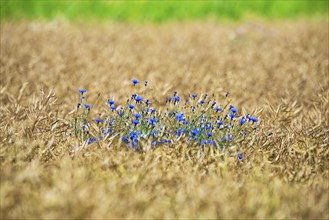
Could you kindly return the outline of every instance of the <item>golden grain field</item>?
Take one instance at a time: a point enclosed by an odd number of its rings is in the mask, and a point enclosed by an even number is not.
[[[196,22],[177,22],[158,25],[147,24],[91,23],[71,23],[63,21],[41,22],[1,22],[0,107],[1,219],[41,218],[46,219],[111,219],[115,218],[140,219],[152,218],[161,219],[214,219],[218,218],[241,219],[285,219],[290,218],[329,219],[329,65],[328,20],[297,21],[248,22],[244,23]],[[138,88],[140,92],[150,97],[154,106],[165,109],[165,97],[176,90],[185,96],[193,92],[213,94],[219,100],[229,91],[231,101],[243,112],[254,112],[260,118],[260,132],[253,146],[244,149],[245,159],[228,158],[223,162],[209,154],[200,155],[188,153],[188,143],[162,147],[142,153],[135,153],[121,145],[92,144],[79,149],[79,143],[70,133],[70,124],[79,98],[78,89],[87,89],[89,100],[96,100],[99,93],[97,107],[90,117],[102,114],[103,105],[110,96],[123,104],[135,88],[130,85],[133,78],[148,81],[150,86]]]

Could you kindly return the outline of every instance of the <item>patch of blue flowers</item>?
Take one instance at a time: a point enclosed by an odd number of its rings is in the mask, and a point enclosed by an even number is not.
[[[233,148],[238,149],[236,153],[238,159],[242,160],[244,157],[240,149],[248,144],[258,127],[259,120],[250,114],[242,115],[236,106],[225,103],[227,100],[228,93],[224,96],[221,104],[218,104],[213,95],[211,97],[206,94],[201,95],[193,93],[183,99],[176,91],[164,100],[166,107],[161,109],[153,108],[150,100],[136,93],[132,94],[124,106],[115,107],[118,100],[109,99],[106,103],[108,110],[103,115],[96,118],[91,118],[90,113],[94,106],[86,101],[87,90],[79,89],[80,100],[77,107],[76,116],[72,125],[76,136],[79,140],[84,141],[88,144],[98,143],[115,138],[129,148],[133,148],[138,152],[142,151],[146,145],[152,148],[163,146],[169,146],[174,144],[185,143],[187,147],[199,147],[202,149],[209,147],[223,151]],[[134,78],[131,83],[134,88],[139,86],[140,81]],[[145,81],[144,86],[149,84]]]

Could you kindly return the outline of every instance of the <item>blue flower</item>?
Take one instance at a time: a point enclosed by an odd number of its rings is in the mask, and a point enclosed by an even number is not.
[[[230,109],[232,113],[237,113],[238,112],[236,108],[235,109],[233,105],[230,105]]]
[[[239,121],[240,125],[243,125],[246,121],[246,120],[243,116]]]
[[[179,96],[175,96],[174,98],[173,96],[173,99],[175,103],[180,101],[180,97]]]
[[[121,118],[124,116],[124,112],[120,112],[119,115],[120,119]]]
[[[208,144],[210,144],[214,146],[216,146],[216,142],[213,140],[208,140]]]
[[[223,109],[218,106],[215,107],[216,112],[223,111],[221,110]]]
[[[202,105],[206,102],[203,100],[201,100],[200,103]]]
[[[206,145],[207,144],[207,140],[201,140],[200,144],[202,145]]]
[[[234,119],[236,116],[236,114],[232,113],[228,115],[230,116],[229,117],[232,119]]]
[[[138,136],[137,132],[132,131],[131,133],[130,131],[130,139],[133,139],[131,140],[136,139],[138,138]]]
[[[154,109],[150,109],[152,114],[156,112],[156,110]]]
[[[176,120],[180,121],[178,122],[183,122],[185,119],[184,113],[182,112],[177,115],[176,116]]]
[[[123,136],[122,137],[122,141],[126,143],[127,145],[129,143],[129,139],[127,137]]]
[[[130,103],[128,107],[131,109],[134,109],[134,105],[131,104]]]
[[[79,91],[81,94],[82,95],[88,91],[84,89],[79,89]]]
[[[155,130],[151,132],[151,136],[154,138],[161,132],[159,130]]]
[[[250,114],[247,115],[248,120],[254,122],[252,123],[257,123],[258,121],[258,119],[253,117],[250,117]]]
[[[90,110],[91,106],[92,105],[86,104],[84,104],[84,107],[89,110]]]
[[[135,79],[133,79],[132,82],[134,85],[134,86],[139,83],[139,80]]]
[[[194,101],[197,97],[197,94],[193,94],[191,95],[193,99]]]
[[[113,105],[109,107],[111,108],[110,109],[113,111],[117,110],[115,109],[117,108]]]
[[[157,119],[153,117],[154,118],[150,118],[149,121],[150,124],[155,125],[157,123]]]
[[[242,154],[238,154],[238,159],[242,160],[244,157]]]
[[[144,100],[143,99],[141,96],[136,95],[134,98],[134,100],[138,103]]]
[[[200,131],[199,129],[195,129],[191,131],[191,134],[194,136],[198,135]]]
[[[115,102],[114,100],[108,100],[108,104],[112,105],[116,103]]]
[[[138,119],[142,116],[141,115],[137,113],[133,115],[136,117],[134,118]]]
[[[210,132],[207,133],[208,138],[211,138],[212,137],[212,133]]]
[[[210,122],[207,122],[206,126],[206,130],[210,130],[212,126]]]
[[[138,125],[140,123],[139,120],[132,120],[133,124]]]
[[[148,107],[151,103],[151,102],[147,99],[145,103]]]
[[[216,121],[218,122],[216,122],[219,127],[222,127],[223,126],[223,122],[218,120]]]
[[[93,142],[97,142],[97,139],[95,137],[91,137],[93,138],[89,138],[87,141],[88,146],[89,145],[93,143]]]
[[[258,119],[253,117],[250,118],[250,119],[253,123],[257,123],[258,121]]]
[[[229,141],[233,141],[233,136],[232,135],[228,135],[227,138]]]
[[[103,120],[98,118],[95,119],[96,123],[100,123],[104,121]]]

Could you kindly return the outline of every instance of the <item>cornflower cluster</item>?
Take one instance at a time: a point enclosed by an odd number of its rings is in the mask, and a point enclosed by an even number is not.
[[[132,148],[137,152],[141,152],[149,147],[154,148],[166,145],[171,145],[183,142],[189,147],[198,147],[202,149],[208,147],[235,155],[240,159],[244,159],[241,153],[241,147],[249,145],[253,139],[254,134],[258,129],[258,118],[254,117],[249,114],[245,115],[240,115],[238,109],[234,106],[227,103],[218,104],[214,99],[214,95],[210,96],[206,95],[190,94],[185,100],[175,91],[172,96],[166,98],[165,102],[167,108],[164,110],[157,110],[151,106],[151,101],[136,93],[131,95],[124,106],[116,107],[116,100],[110,99],[107,101],[108,111],[101,117],[90,119],[89,115],[94,105],[87,104],[85,94],[87,90],[79,89],[80,99],[77,107],[76,116],[72,125],[74,129],[75,135],[78,139],[89,144],[97,143],[115,138],[119,141],[123,142],[128,148]],[[138,86],[139,80],[135,79],[131,81],[134,87]],[[228,92],[223,100],[227,100]],[[146,87],[149,82],[145,82]]]

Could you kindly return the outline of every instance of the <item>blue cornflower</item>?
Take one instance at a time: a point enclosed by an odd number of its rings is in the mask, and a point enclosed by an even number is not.
[[[248,114],[247,117],[248,120],[254,122],[252,123],[257,123],[258,121],[258,119],[253,117],[250,117],[250,114]]]
[[[155,130],[151,132],[151,136],[154,138],[161,132],[159,130]]]
[[[191,134],[194,136],[198,135],[200,131],[199,129],[195,129],[191,131]]]
[[[141,96],[137,95],[134,97],[134,100],[138,103],[144,100],[143,99]]]
[[[239,121],[240,125],[243,125],[246,121],[246,120],[243,116]]]
[[[238,159],[242,160],[244,157],[242,154],[238,154]]]
[[[216,112],[223,111],[221,110],[223,109],[218,106],[215,107]]]
[[[185,119],[184,113],[182,112],[177,115],[176,116],[176,120],[180,121],[178,122],[183,122]]]
[[[227,138],[228,139],[230,140],[228,141],[233,141],[233,136],[232,135],[228,135]]]
[[[97,142],[97,139],[94,137],[90,138],[89,138],[87,142],[88,145],[92,144],[93,142]]]
[[[139,83],[139,80],[135,79],[133,79],[132,82],[134,85],[134,86]]]
[[[100,123],[104,121],[103,120],[98,118],[95,119],[96,123]]]
[[[138,146],[138,140],[139,139],[135,138],[131,140],[133,140],[133,146],[136,146],[134,147]]]
[[[208,140],[208,144],[215,146],[216,146],[216,142],[213,140]]]
[[[219,127],[223,126],[223,122],[218,120],[217,122],[216,122]]]
[[[201,100],[200,103],[202,105],[206,102],[203,100]]]
[[[201,140],[200,144],[202,145],[206,145],[207,144],[207,140]]]
[[[122,137],[122,141],[126,143],[127,145],[129,143],[129,139],[127,137],[123,136]]]
[[[139,120],[132,120],[133,124],[138,125],[140,123]]]
[[[131,109],[134,109],[134,105],[131,104],[130,103],[128,107]]]
[[[156,110],[154,109],[150,109],[152,114],[156,112]]]
[[[197,97],[197,94],[193,94],[191,95],[193,99],[194,101]]]
[[[87,142],[87,143],[89,146],[92,142],[93,144],[93,141],[90,137]]]
[[[232,119],[236,117],[236,114],[235,113],[231,113],[230,115],[229,113],[229,117]]]
[[[175,96],[174,98],[173,96],[173,99],[175,103],[180,101],[180,97],[179,96]]]
[[[177,132],[177,136],[180,137],[182,132],[182,129],[178,129]]]
[[[113,111],[117,110],[115,109],[117,108],[113,105],[109,107],[111,108],[110,109]]]
[[[150,124],[155,125],[157,123],[157,119],[153,117],[154,118],[150,118],[149,121]]]
[[[115,102],[114,100],[108,100],[108,104],[112,105],[116,103]]]
[[[257,123],[259,121],[257,120],[259,119],[252,117],[248,120],[250,120],[254,123]]]
[[[79,89],[79,91],[81,94],[82,95],[88,91],[84,89]]]
[[[212,133],[210,132],[207,133],[208,138],[211,138],[212,137]]]
[[[233,105],[230,105],[230,109],[232,112],[233,113],[237,113],[238,112],[236,108],[235,109]]]
[[[120,112],[119,115],[120,119],[121,118],[124,116],[124,112]]]
[[[210,130],[212,126],[210,122],[207,122],[206,125],[206,130]]]
[[[132,131],[131,133],[130,131],[129,137],[130,135],[130,139],[133,139],[131,140],[138,138],[138,136],[137,132]]]
[[[90,110],[91,106],[92,105],[86,104],[84,104],[84,107],[89,110]]]
[[[138,119],[142,116],[141,115],[137,113],[133,115],[136,117],[134,118]]]

